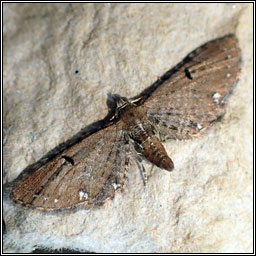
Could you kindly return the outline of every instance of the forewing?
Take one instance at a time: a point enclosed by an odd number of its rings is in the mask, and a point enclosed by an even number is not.
[[[127,152],[129,151],[129,146],[123,138],[120,123],[117,123],[101,130],[84,139],[80,142],[69,148],[41,167],[26,175],[19,181],[16,184],[12,190],[11,194],[14,202],[26,206],[44,210],[51,210],[67,208],[73,208],[81,204],[88,208],[92,206],[103,204],[107,199],[113,198],[116,189],[121,188],[125,185],[126,169],[128,168],[129,160]]]
[[[147,112],[147,116],[161,127],[167,128],[171,137],[175,139],[187,139],[202,132],[206,128],[211,126],[214,122],[224,115],[225,111],[224,107],[228,96],[232,88],[238,80],[240,71],[239,67],[240,55],[240,51],[237,40],[232,34],[227,36],[214,40],[200,47],[187,56],[186,58],[171,71],[173,74],[153,91],[149,98],[145,100],[144,105]],[[161,78],[164,80],[168,72]]]

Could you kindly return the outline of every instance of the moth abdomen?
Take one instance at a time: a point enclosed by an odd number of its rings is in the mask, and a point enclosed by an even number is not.
[[[155,128],[149,120],[147,119],[145,110],[143,107],[139,107],[129,106],[123,114],[122,119],[124,123],[124,128],[128,133],[130,137],[135,143],[139,150],[145,158],[153,164],[165,170],[170,171],[174,168],[174,164],[167,154],[163,146],[160,141],[155,134]],[[133,112],[133,115],[130,113]]]
[[[156,136],[149,136],[148,138],[141,143],[141,149],[142,153],[147,160],[159,167],[168,171],[172,171],[172,170],[174,167],[173,161],[170,158],[167,153],[165,149],[159,140]]]

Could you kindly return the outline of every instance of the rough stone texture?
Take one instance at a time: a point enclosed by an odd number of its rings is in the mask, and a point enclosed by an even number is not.
[[[37,247],[76,249],[80,251],[112,252],[252,252],[253,243],[252,168],[252,132],[253,81],[252,72],[253,54],[252,49],[253,31],[252,20],[253,14],[252,4],[89,4],[85,3],[73,4],[5,3],[3,7],[4,41],[4,91],[3,104],[4,136],[4,182],[10,182],[28,165],[36,161],[51,149],[71,136],[87,125],[104,117],[107,113],[106,98],[108,92],[117,93],[129,97],[136,95],[153,82],[162,74],[176,64],[189,52],[204,42],[231,32],[236,34],[240,43],[243,61],[241,79],[229,101],[225,118],[203,137],[192,141],[171,141],[164,144],[176,167],[171,174],[155,167],[146,187],[144,187],[138,170],[132,170],[129,174],[129,180],[125,192],[117,194],[114,200],[99,209],[49,213],[21,209],[12,205],[6,192],[4,200],[4,217],[6,224],[6,232],[4,240],[4,248],[6,252],[30,252]]]

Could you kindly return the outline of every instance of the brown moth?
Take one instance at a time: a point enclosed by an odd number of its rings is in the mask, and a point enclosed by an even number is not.
[[[106,118],[98,122],[101,127],[87,134],[79,141],[70,145],[41,164],[34,164],[29,172],[22,173],[15,181],[11,192],[12,202],[25,206],[43,210],[70,209],[82,205],[86,208],[101,205],[109,198],[113,198],[116,190],[123,188],[126,182],[126,174],[131,162],[140,157],[165,170],[170,171],[174,168],[174,164],[161,143],[159,135],[166,136],[172,139],[188,139],[201,134],[223,116],[225,112],[225,106],[227,99],[239,77],[240,51],[237,40],[234,35],[228,35],[206,43],[193,51],[179,64],[167,72],[151,86],[135,97],[130,99],[116,95],[112,95],[112,102],[114,106]]]

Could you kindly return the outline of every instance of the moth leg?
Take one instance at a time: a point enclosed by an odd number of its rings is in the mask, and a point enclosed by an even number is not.
[[[164,134],[159,131],[161,130],[158,130],[158,137],[161,142],[165,142],[165,136],[163,135]]]
[[[143,162],[144,158],[145,159],[141,151],[141,147],[139,144],[132,140],[128,133],[124,133],[123,135],[127,144],[128,142],[130,145],[130,152],[133,156],[135,162],[139,169],[140,174],[143,182],[144,186],[146,186],[148,179],[149,175],[148,177],[147,172],[142,162]],[[153,165],[152,166],[153,168]]]
[[[143,164],[142,163],[142,159],[139,157],[136,158],[136,163],[139,169],[140,173],[144,186],[146,186],[148,179],[147,173]]]
[[[130,140],[129,139],[131,146],[131,154],[132,154],[137,165],[139,169],[140,173],[144,186],[146,185],[147,181],[147,174],[143,164],[142,163],[143,159],[143,155],[140,151],[140,149],[139,145],[136,144]],[[130,138],[129,136],[125,136],[126,138]]]
[[[152,164],[150,171],[148,175],[148,178],[152,176],[153,171],[154,167],[154,164]]]

